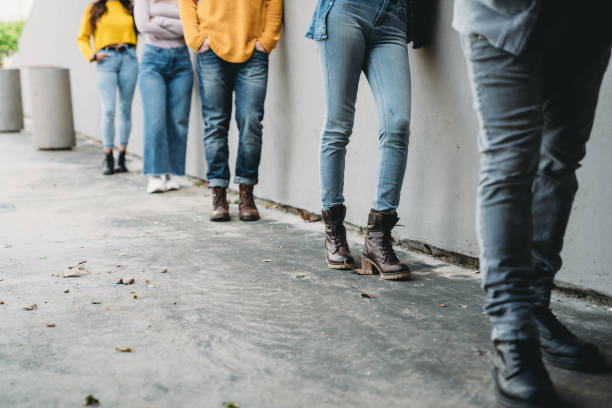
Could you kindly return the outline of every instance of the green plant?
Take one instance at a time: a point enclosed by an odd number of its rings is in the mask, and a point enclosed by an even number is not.
[[[2,60],[17,51],[18,47],[18,41],[24,25],[24,21],[18,21],[14,22],[0,22],[0,66],[2,66]]]

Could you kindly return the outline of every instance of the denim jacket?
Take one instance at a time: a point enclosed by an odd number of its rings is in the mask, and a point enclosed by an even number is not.
[[[455,0],[454,9],[453,26],[458,32],[468,35],[474,34],[483,36],[495,47],[516,55],[520,54],[524,49],[536,23],[544,0]]]
[[[427,44],[431,33],[429,28],[433,26],[431,22],[433,7],[431,7],[432,0],[408,0],[408,31],[408,42],[413,42],[413,48],[419,48]],[[327,17],[335,3],[335,0],[318,0],[312,20],[311,24],[305,37],[318,41],[327,39]]]

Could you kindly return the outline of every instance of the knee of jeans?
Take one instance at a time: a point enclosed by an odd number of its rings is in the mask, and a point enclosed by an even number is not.
[[[353,121],[336,121],[326,120],[322,134],[322,144],[324,147],[343,148],[348,145],[353,128]]]
[[[482,184],[502,182],[521,182],[530,183],[536,174],[539,160],[539,152],[526,151],[522,149],[515,149],[511,147],[507,147],[481,152],[481,171]]]
[[[407,145],[410,133],[410,120],[408,116],[395,114],[390,116],[388,120],[387,120],[381,133],[381,137],[386,137],[388,142],[399,146],[403,146]]]
[[[108,120],[114,120],[115,116],[115,109],[112,107],[108,107],[104,106],[102,109],[102,115],[103,119]]]

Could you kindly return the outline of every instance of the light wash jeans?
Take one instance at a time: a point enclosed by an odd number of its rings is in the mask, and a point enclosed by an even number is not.
[[[493,46],[484,37],[476,35],[462,36],[462,42],[467,60],[476,108],[481,126],[479,140],[481,166],[478,199],[478,231],[481,249],[481,267],[487,296],[485,309],[493,324],[492,339],[508,341],[535,338],[539,335],[532,319],[533,308],[548,308],[555,274],[560,268],[563,239],[578,185],[576,171],[585,155],[585,146],[592,128],[601,82],[609,62],[612,33],[608,19],[612,11],[608,3],[608,12],[585,13],[583,9],[574,9],[563,32],[550,35],[548,25],[538,26],[525,51],[517,56]]]
[[[144,136],[143,175],[158,176],[168,174],[181,176],[185,174],[185,163],[188,127],[193,85],[193,71],[187,47],[171,48],[163,48],[147,44],[141,61],[139,77],[139,86],[144,114]]]
[[[119,95],[119,115],[120,119],[119,136],[119,146],[127,146],[131,129],[131,108],[138,75],[138,62],[135,48],[131,48],[122,53],[115,51],[102,51],[111,54],[102,61],[96,63],[97,67],[96,80],[102,106],[101,123],[102,138],[105,148],[113,148],[115,137],[115,118],[117,91]]]
[[[377,107],[379,128],[379,145],[375,193],[373,208],[378,211],[394,211],[398,206],[407,162],[411,104],[410,73],[407,46],[408,32],[407,0],[336,0],[327,17],[327,39],[317,42],[322,68],[326,105],[326,113],[320,148],[320,170],[322,207],[326,210],[333,206],[344,202],[343,192],[346,148],[353,129],[356,99],[361,71],[365,73],[373,93]]]
[[[207,179],[209,187],[228,187],[230,179],[228,137],[228,132],[231,118],[233,93],[235,92],[236,120],[239,132],[239,141],[234,182],[238,184],[255,185],[258,181],[258,168],[260,163],[262,144],[264,108],[267,87],[268,71],[268,54],[256,50],[248,61],[241,63],[232,63],[222,60],[211,50],[198,55],[197,71],[199,78],[199,87],[204,125],[204,146],[207,165]]]

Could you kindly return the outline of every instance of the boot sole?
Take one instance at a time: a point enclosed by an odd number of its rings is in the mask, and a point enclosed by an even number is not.
[[[389,273],[381,273],[377,265],[371,260],[367,257],[362,255],[361,259],[362,261],[362,269],[357,273],[363,275],[371,275],[378,274],[382,280],[403,280],[409,278],[411,275],[411,271],[405,271],[391,274]]]
[[[217,222],[225,222],[230,221],[230,216],[218,216],[216,217],[210,217],[210,221]]]
[[[354,263],[352,264],[336,264],[332,263],[328,260],[327,253],[326,253],[325,257],[328,268],[336,270],[344,270],[355,269],[355,267]]]
[[[568,370],[589,373],[601,373],[606,371],[606,367],[601,358],[598,362],[589,362],[566,357],[557,356],[549,353],[542,349],[541,350],[543,359],[551,365],[560,368]]]
[[[239,219],[242,221],[249,222],[256,221],[260,220],[260,217],[248,216],[250,217],[240,217]]]
[[[504,394],[500,387],[498,382],[496,373],[494,368],[492,371],[492,375],[494,380],[494,385],[496,397],[498,403],[501,407],[508,408],[558,408],[560,405],[560,401],[556,397],[553,401],[549,401],[543,405],[541,404],[527,401],[514,399]]]

